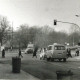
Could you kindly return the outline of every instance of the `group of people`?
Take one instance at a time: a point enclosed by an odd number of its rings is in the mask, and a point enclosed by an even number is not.
[[[34,49],[32,58],[34,57],[38,58],[37,57],[38,46],[35,46]],[[72,59],[71,50],[69,47],[67,50],[67,57],[71,57]],[[2,52],[2,58],[5,58],[5,49],[3,49]],[[79,49],[76,49],[75,56],[79,56]],[[23,58],[21,51],[21,49],[19,49],[19,54],[18,52],[19,57],[22,57]],[[44,47],[44,52],[46,50]]]
[[[67,50],[67,57],[71,57],[72,59],[71,50],[69,47]],[[79,49],[76,49],[75,52],[75,56],[79,56]]]
[[[3,49],[2,52],[2,58],[5,58],[5,49]],[[20,49],[19,50],[19,57],[23,57]]]
[[[37,59],[37,54],[38,48],[37,44],[34,48],[33,54],[32,58],[36,57]],[[22,57],[23,58],[21,51],[21,49],[19,49],[19,57]]]
[[[38,46],[35,46],[34,50],[33,55],[32,57],[36,57],[37,59],[37,55],[36,55],[38,50]],[[3,49],[2,52],[2,58],[5,58],[5,49]],[[23,58],[21,51],[21,49],[19,49],[18,56]]]

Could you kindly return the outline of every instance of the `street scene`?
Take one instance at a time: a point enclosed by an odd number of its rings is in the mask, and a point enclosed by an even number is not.
[[[80,0],[34,0],[0,0],[0,80],[80,80]]]
[[[14,51],[16,52],[12,51],[12,52],[6,51],[5,58],[2,58],[1,53],[0,56],[0,65],[2,70],[0,71],[2,72],[0,78],[0,79],[4,78],[2,79],[26,79],[37,80],[41,80],[52,79],[57,80],[57,76],[56,72],[59,71],[67,71],[71,70],[69,71],[73,72],[73,74],[71,78],[73,80],[79,80],[80,78],[79,73],[80,73],[79,69],[80,71],[80,56],[75,56],[75,51],[73,51],[75,50],[71,51],[72,59],[71,57],[67,58],[67,61],[65,62],[57,60],[53,61],[47,61],[46,59],[44,60],[40,60],[40,54],[38,51],[37,55],[37,59],[36,57],[32,58],[33,54],[25,54],[24,52],[22,53],[23,57],[22,59],[21,57],[21,70],[22,70],[18,75],[18,73],[16,74],[12,73],[12,57],[14,57],[18,56],[18,51]],[[8,68],[9,66],[9,70]],[[5,73],[7,74],[4,74]]]

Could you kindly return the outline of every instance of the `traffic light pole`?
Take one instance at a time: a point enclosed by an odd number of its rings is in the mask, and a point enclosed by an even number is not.
[[[78,26],[79,30],[80,28],[77,24],[68,22],[66,22],[54,20],[54,21],[64,23],[72,24]]]
[[[68,22],[58,21],[55,19],[54,21],[54,25],[57,25],[57,22],[65,23],[70,24],[72,24],[76,26],[80,29],[80,28],[77,24]],[[73,47],[74,45],[74,36],[73,38]]]

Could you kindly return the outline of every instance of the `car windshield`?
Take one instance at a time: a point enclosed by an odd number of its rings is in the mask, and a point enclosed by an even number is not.
[[[63,46],[55,46],[54,49],[57,50],[65,50],[65,47]]]

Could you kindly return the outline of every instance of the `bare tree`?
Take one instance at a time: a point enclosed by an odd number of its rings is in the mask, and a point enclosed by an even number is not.
[[[0,16],[0,42],[2,46],[3,42],[7,40],[7,35],[8,31],[10,28],[9,23],[6,17]]]

